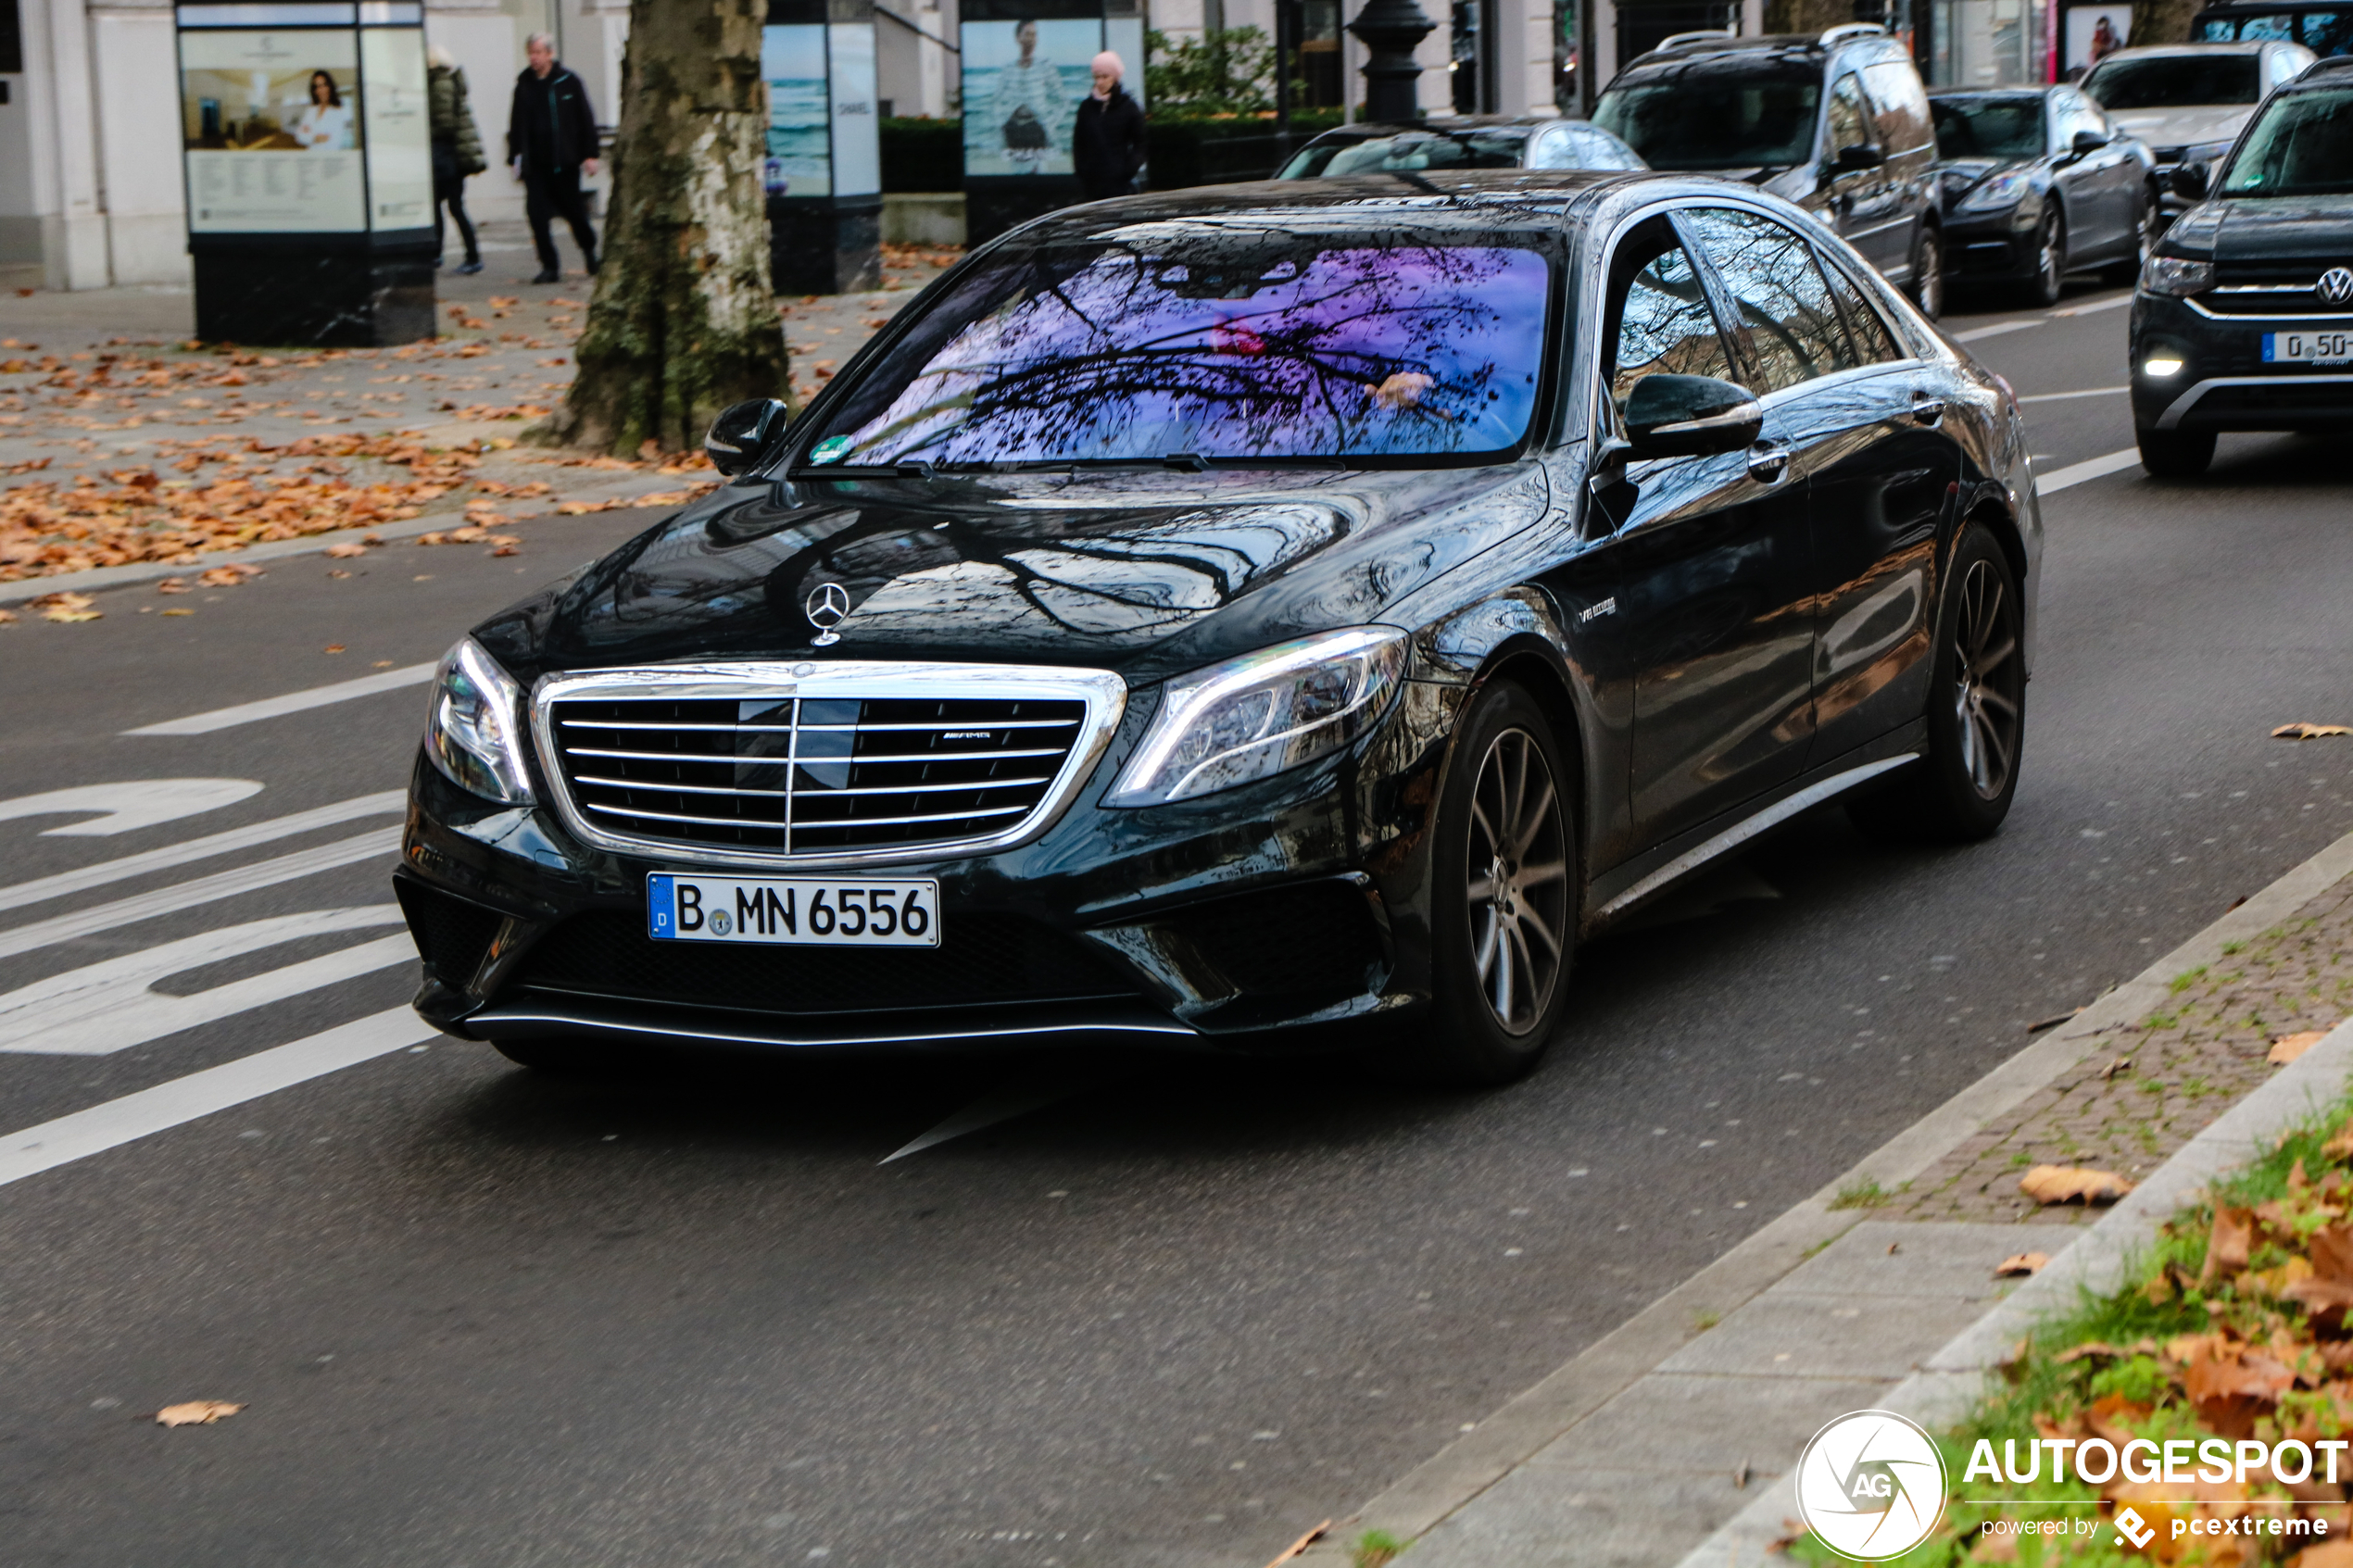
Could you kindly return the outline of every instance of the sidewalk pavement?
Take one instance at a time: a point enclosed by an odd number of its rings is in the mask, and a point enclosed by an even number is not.
[[[480,275],[437,274],[439,339],[390,348],[316,351],[193,347],[194,296],[186,288],[131,287],[71,294],[0,290],[0,603],[61,591],[82,591],[235,561],[351,540],[413,536],[478,521],[487,529],[586,505],[637,504],[679,491],[691,476],[679,465],[534,449],[515,438],[560,401],[575,370],[571,347],[585,324],[594,282],[574,270],[552,287],[525,283],[535,265],[522,224],[485,224],[481,232],[486,269]],[[956,252],[937,248],[892,247],[882,291],[782,301],[796,401],[803,401]],[[205,534],[195,558],[141,560],[157,531]],[[227,477],[245,483],[244,506],[208,509],[185,494]],[[301,485],[265,520],[250,510],[253,489]],[[460,455],[421,465],[400,454],[415,446]],[[160,521],[161,503],[176,503],[173,519]]]
[[[1858,1409],[1892,1409],[1933,1428],[1958,1420],[2032,1321],[2085,1287],[2112,1290],[2131,1255],[2214,1174],[2251,1157],[2260,1143],[2342,1094],[2353,1064],[2353,1022],[2334,1030],[2233,1104],[2225,1096],[2194,1098],[2167,1157],[2114,1209],[2077,1224],[1934,1218],[1935,1204],[1905,1202],[1915,1180],[1941,1177],[1944,1194],[1996,1127],[2028,1144],[2069,1115],[2065,1089],[2112,1082],[2117,1041],[2183,1013],[2183,979],[2320,922],[2353,892],[2353,834],[2347,834],[2032,1045],[1514,1400],[1295,1558],[1298,1568],[1341,1568],[1360,1537],[1377,1529],[1411,1543],[1402,1560],[1415,1568],[1754,1568],[1787,1562],[1771,1549],[1797,1528],[1790,1474],[1811,1436],[1832,1418]],[[2024,1285],[1994,1277],[1997,1264],[2031,1248],[2052,1256]]]

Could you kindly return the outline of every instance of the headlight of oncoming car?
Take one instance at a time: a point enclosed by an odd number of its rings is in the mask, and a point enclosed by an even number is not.
[[[535,800],[523,753],[522,690],[477,643],[469,637],[459,642],[443,659],[436,675],[424,748],[436,768],[454,784],[474,795],[509,804],[528,805]]]
[[[1114,806],[1147,806],[1193,797],[1298,767],[1340,748],[1371,727],[1386,709],[1405,668],[1407,633],[1390,627],[1362,627],[1282,644],[1170,681],[1152,725],[1105,803]]]
[[[2031,185],[2031,174],[2022,170],[2012,170],[1987,180],[1959,204],[1959,211],[1983,211],[1997,210],[2017,205],[2028,192]]]
[[[2215,275],[2212,263],[2154,254],[2145,264],[2140,281],[2142,290],[2155,295],[2178,298],[2199,293],[2212,286]]]

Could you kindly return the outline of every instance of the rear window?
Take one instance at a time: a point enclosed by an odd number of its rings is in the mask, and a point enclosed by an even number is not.
[[[2216,105],[2254,104],[2260,99],[2258,56],[2234,54],[2227,56],[2159,56],[2106,61],[2080,83],[2083,92],[2108,111]]]
[[[1612,85],[1596,105],[1592,122],[1626,142],[1652,169],[1684,170],[1733,169],[1798,164],[1812,157],[1822,89],[1819,66],[1764,59],[1698,62],[1658,76]]]
[[[2232,197],[2296,196],[2353,193],[2353,91],[2303,91],[2275,98],[2256,119],[2217,185],[2220,194]]]
[[[1302,151],[1277,176],[1288,179],[1461,169],[1511,169],[1520,167],[1526,139],[1523,134],[1502,132],[1410,133],[1353,139],[1321,139]]]
[[[2038,157],[2044,150],[2044,106],[2040,94],[1978,97],[1937,97],[1931,100],[1940,154],[1946,158],[2012,158]]]
[[[2212,15],[2200,18],[2193,31],[2193,42],[2251,42],[2271,39],[2297,42],[2323,57],[2353,53],[2353,8],[2323,8],[2298,12],[2241,17]]]
[[[848,391],[809,452],[810,463],[874,466],[925,460],[943,467],[1158,461],[1176,456],[1250,460],[1469,458],[1514,449],[1527,434],[1547,355],[1552,257],[1501,234],[1467,245],[1260,230],[1205,233],[1178,232],[1000,252],[956,281]]]

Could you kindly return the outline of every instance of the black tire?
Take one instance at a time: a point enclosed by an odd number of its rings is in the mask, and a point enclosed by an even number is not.
[[[2210,466],[2216,448],[2216,434],[2210,432],[2163,431],[2136,426],[2136,439],[2144,470],[2152,477],[2167,479],[2193,479],[2203,475]]]
[[[2035,235],[2035,271],[2021,287],[2022,301],[2031,307],[2046,307],[2056,305],[2061,296],[2067,270],[2067,232],[2063,219],[2055,205],[2044,217]]]
[[[2102,271],[2103,281],[2112,285],[2128,285],[2135,283],[2157,240],[2158,199],[2154,192],[2145,187],[2135,209],[2133,230],[2133,247],[2130,256],[2108,264]]]
[[[1962,842],[1984,839],[1998,830],[2015,797],[2023,737],[2024,695],[2021,602],[2010,561],[1987,529],[1968,524],[1953,550],[1939,617],[1930,696],[1926,710],[1927,746],[1919,760],[1893,772],[1889,785],[1849,800],[1848,811],[1857,826],[1875,836],[1913,841]]]
[[[1919,226],[1913,245],[1910,282],[1906,291],[1922,315],[1931,320],[1939,319],[1944,307],[1946,291],[1941,235],[1934,226],[1923,221]]]
[[[1493,1086],[1521,1078],[1540,1060],[1565,1012],[1581,894],[1581,875],[1561,751],[1545,711],[1525,687],[1499,679],[1479,691],[1457,727],[1439,809],[1432,870],[1432,1026],[1392,1047],[1388,1065],[1417,1082]]]

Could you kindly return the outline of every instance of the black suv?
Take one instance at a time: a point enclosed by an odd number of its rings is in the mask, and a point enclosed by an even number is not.
[[[750,1047],[942,1047],[1038,1037],[1293,1051],[1372,1032],[1420,1073],[1494,1083],[1532,1065],[1562,1016],[1575,946],[1716,856],[1833,796],[1874,829],[1969,839],[1994,832],[2016,789],[2042,527],[2015,401],[1810,217],[1756,191],[1679,174],[1428,171],[1189,190],[1073,207],[979,248],[897,315],[787,428],[766,402],[723,415],[708,447],[734,482],[473,632],[445,662],[415,782],[397,891],[426,959],[425,1017],[532,1064],[578,1060],[583,1040],[722,1040]]]
[[[2145,468],[2155,476],[2185,477],[2202,473],[2212,458],[2218,431],[2343,431],[2353,427],[2353,56],[2331,58],[2270,97],[2243,132],[2208,191],[2202,166],[2187,165],[2174,176],[2185,196],[2203,199],[2174,224],[2143,272],[2131,320],[2131,381],[2134,424]]]
[[[1594,109],[1593,121],[1629,144],[1653,169],[1713,172],[1745,181],[1815,213],[1933,318],[1943,307],[1944,277],[1936,141],[1927,95],[1913,60],[1901,44],[1874,23],[1838,26],[1818,36],[1680,34],[1634,61],[1612,82]]]

